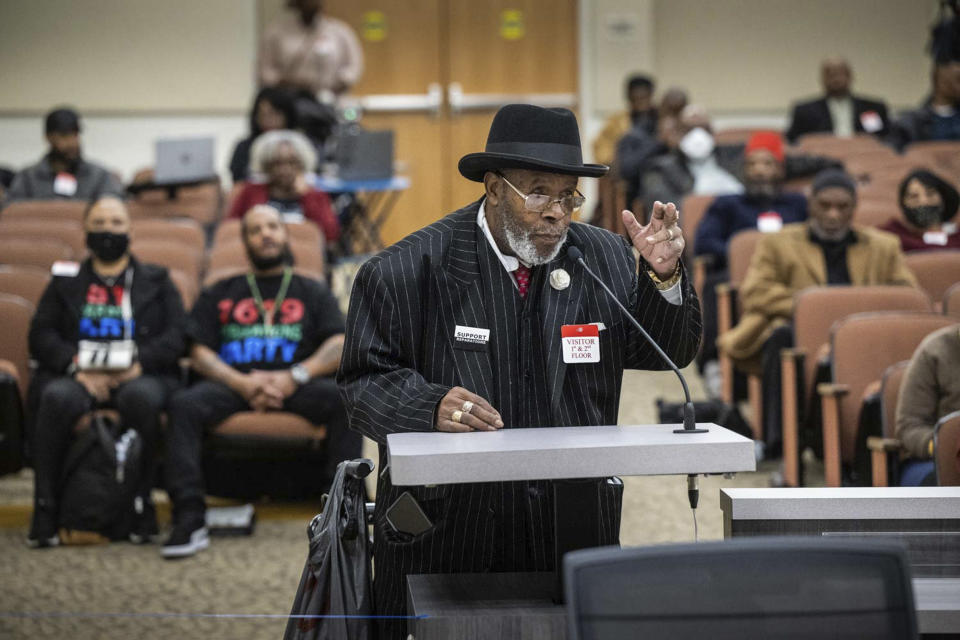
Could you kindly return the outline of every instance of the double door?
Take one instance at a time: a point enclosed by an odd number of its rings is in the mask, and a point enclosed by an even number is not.
[[[577,81],[577,1],[569,0],[326,0],[324,11],[352,25],[362,42],[366,61],[363,79],[349,94],[361,110],[363,126],[369,129],[392,129],[395,133],[395,155],[402,173],[410,177],[411,187],[401,196],[381,231],[386,245],[482,196],[482,185],[465,180],[457,170],[457,161],[465,154],[483,150],[491,121],[498,107],[515,101],[576,109]]]

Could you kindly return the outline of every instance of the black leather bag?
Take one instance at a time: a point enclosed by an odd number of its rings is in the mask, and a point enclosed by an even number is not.
[[[60,494],[59,528],[72,532],[96,533],[110,540],[126,539],[132,527],[136,493],[140,479],[142,440],[136,431],[122,427],[100,413],[93,413],[90,426],[75,439],[67,453]]]
[[[369,640],[374,635],[372,594],[370,549],[366,513],[366,494],[363,480],[374,468],[374,463],[367,459],[340,462],[321,514],[315,517],[308,526],[309,552],[284,635],[285,640]]]

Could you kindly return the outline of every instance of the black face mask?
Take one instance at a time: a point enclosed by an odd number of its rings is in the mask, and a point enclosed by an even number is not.
[[[129,235],[126,233],[117,233],[106,231],[96,231],[92,232],[88,232],[86,238],[86,244],[90,251],[101,261],[109,263],[117,260],[127,253],[129,245]]]
[[[906,219],[915,226],[922,229],[926,229],[939,224],[942,220],[943,209],[943,205],[924,205],[916,207],[905,207],[904,212]]]

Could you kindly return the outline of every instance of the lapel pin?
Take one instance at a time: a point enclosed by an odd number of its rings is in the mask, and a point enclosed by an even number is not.
[[[563,290],[569,287],[570,283],[570,276],[566,270],[562,269],[557,269],[550,272],[549,280],[552,287],[557,290]]]

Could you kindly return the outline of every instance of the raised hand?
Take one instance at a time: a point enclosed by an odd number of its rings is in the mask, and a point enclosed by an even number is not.
[[[685,247],[685,239],[678,223],[679,211],[673,203],[664,204],[658,201],[654,203],[649,223],[645,225],[640,224],[633,213],[628,210],[622,212],[623,222],[633,245],[660,278],[667,279],[673,275]]]

